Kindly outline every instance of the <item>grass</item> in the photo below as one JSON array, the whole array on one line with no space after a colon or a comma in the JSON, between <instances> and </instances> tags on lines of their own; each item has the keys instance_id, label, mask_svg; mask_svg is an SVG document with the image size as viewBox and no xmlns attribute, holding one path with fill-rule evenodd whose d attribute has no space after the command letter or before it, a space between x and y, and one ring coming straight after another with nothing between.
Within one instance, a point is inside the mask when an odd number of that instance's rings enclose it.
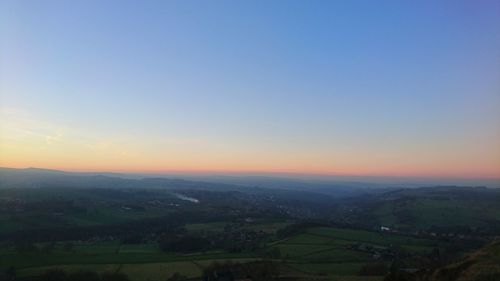
<instances>
[{"instance_id":1,"label":"grass","mask_svg":"<svg viewBox=\"0 0 500 281\"><path fill-rule=\"evenodd\" d=\"M161 253L161 251L156 243L150 243L146 244L129 244L121 245L119 248L119 252L120 254L131 253L153 253L157 254Z\"/></svg>"},{"instance_id":2,"label":"grass","mask_svg":"<svg viewBox=\"0 0 500 281\"><path fill-rule=\"evenodd\" d=\"M397 245L401 245L407 252L419 254L430 252L432 248L440 244L435 241L404 236L391 233L383 233L360 230L345 229L330 227L318 227L309 229L305 233L294 236L290 238L270 245L279 248L283 256L287 256L287 265L304 273L332 277L327 280L380 280L383 278L375 277L369 279L366 277L356 276L362 267L368 262L372 261L371 254L355 250L350 247L355 244L365 244L373 246L375 248L384 249L392 244Z\"/></svg>"},{"instance_id":3,"label":"grass","mask_svg":"<svg viewBox=\"0 0 500 281\"><path fill-rule=\"evenodd\" d=\"M273 234L278 230L290 224L290 223L285 222L261 221L254 221L256 222L248 223L241 228L248 230L256 231L257 232L262 231L266 233ZM224 227L228 224L225 222L212 222L210 223L204 223L188 224L184 227L190 232L224 232Z\"/></svg>"},{"instance_id":4,"label":"grass","mask_svg":"<svg viewBox=\"0 0 500 281\"><path fill-rule=\"evenodd\" d=\"M204 223L188 224L184 227L186 228L188 232L223 232L226 224L226 222L213 222L211 223Z\"/></svg>"},{"instance_id":5,"label":"grass","mask_svg":"<svg viewBox=\"0 0 500 281\"><path fill-rule=\"evenodd\" d=\"M337 240L334 238L321 236L310 234L299 234L287 240L286 239L286 244L316 244L331 245L336 244L344 242L342 241Z\"/></svg>"},{"instance_id":6,"label":"grass","mask_svg":"<svg viewBox=\"0 0 500 281\"><path fill-rule=\"evenodd\" d=\"M357 275L364 263L358 262L353 262L333 263L329 262L327 263L289 263L289 266L304 272L312 274L325 275Z\"/></svg>"},{"instance_id":7,"label":"grass","mask_svg":"<svg viewBox=\"0 0 500 281\"><path fill-rule=\"evenodd\" d=\"M262 231L266 233L273 234L277 232L280 229L286 226L290 225L290 223L286 222L256 222L255 224L251 224L244 227L245 229L252 230L257 232Z\"/></svg>"},{"instance_id":8,"label":"grass","mask_svg":"<svg viewBox=\"0 0 500 281\"><path fill-rule=\"evenodd\" d=\"M194 261L196 264L203 268L207 267L216 262L219 263L223 263L229 260L227 259L210 259L206 260L198 260ZM232 262L237 263L243 263L250 262L258 260L261 260L258 258L233 258L235 259L230 259Z\"/></svg>"},{"instance_id":9,"label":"grass","mask_svg":"<svg viewBox=\"0 0 500 281\"><path fill-rule=\"evenodd\" d=\"M247 262L258 259L256 253L227 253L219 250L202 253L183 254L167 253L160 251L156 243L140 244L128 244L120 245L118 241L93 243L87 242L73 242L74 246L71 252L62 250L64 243L57 243L52 253L48 254L41 253L19 254L11 248L3 247L5 250L0 251L0 267L14 265L20 274L24 276L38 273L47 269L55 267L70 271L74 270L121 271L127 274L135 281L158 280L164 280L176 272L189 277L195 277L200 275L203 268L216 261L222 262L228 260ZM333 278L342 275L357 275L361 267L371 260L371 254L353 249L352 244L363 243L382 248L392 244L398 244L411 253L427 253L434 247L435 241L402 236L394 234L328 227L318 227L310 229L303 233L278 242L270 243L268 247L277 247L289 267L305 274L319 274ZM190 225L190 231L196 231L210 229L214 230L223 227L220 223Z\"/></svg>"},{"instance_id":10,"label":"grass","mask_svg":"<svg viewBox=\"0 0 500 281\"><path fill-rule=\"evenodd\" d=\"M329 248L323 245L306 245L290 244L282 243L274 246L278 247L280 251L282 256L285 256L291 258L298 258L305 255L320 251L327 249Z\"/></svg>"},{"instance_id":11,"label":"grass","mask_svg":"<svg viewBox=\"0 0 500 281\"><path fill-rule=\"evenodd\" d=\"M105 272L114 272L118 270L120 266L119 264L74 264L72 265L57 265L37 267L23 269L17 271L17 274L22 277L35 275L40 274L50 269L59 269L63 270L67 272L84 271L95 271L100 273Z\"/></svg>"},{"instance_id":12,"label":"grass","mask_svg":"<svg viewBox=\"0 0 500 281\"><path fill-rule=\"evenodd\" d=\"M359 262L366 261L370 260L370 256L367 254L362 252L345 249L340 248L338 249L329 249L322 251L315 252L307 255L302 256L301 259L312 262L334 262L332 263L341 262Z\"/></svg>"},{"instance_id":13,"label":"grass","mask_svg":"<svg viewBox=\"0 0 500 281\"><path fill-rule=\"evenodd\" d=\"M389 233L370 232L370 231L346 229L324 227L314 228L307 231L307 233L325 237L329 238L333 238L346 241L359 242L372 244L386 247L392 244L407 245L416 245L425 246L438 245L435 241L410 237Z\"/></svg>"},{"instance_id":14,"label":"grass","mask_svg":"<svg viewBox=\"0 0 500 281\"><path fill-rule=\"evenodd\" d=\"M385 226L390 226L394 225L398 223L398 218L394 214L393 205L389 204L382 204L379 208L374 209L374 215L378 218L380 223Z\"/></svg>"},{"instance_id":15,"label":"grass","mask_svg":"<svg viewBox=\"0 0 500 281\"><path fill-rule=\"evenodd\" d=\"M220 252L195 253L186 255L171 253L165 253L151 249L151 246L145 246L142 250L138 246L132 251L116 253L111 246L89 246L86 248L80 245L74 252L69 252L55 251L49 254L38 253L18 254L0 254L0 267L7 266L14 266L20 269L25 268L56 265L89 264L133 264L163 262L185 261L194 260L223 259L244 258L253 257L251 253L230 253Z\"/></svg>"},{"instance_id":16,"label":"grass","mask_svg":"<svg viewBox=\"0 0 500 281\"><path fill-rule=\"evenodd\" d=\"M95 243L80 243L73 246L73 249L75 253L80 254L116 254L117 252L120 248L119 242L99 242Z\"/></svg>"},{"instance_id":17,"label":"grass","mask_svg":"<svg viewBox=\"0 0 500 281\"><path fill-rule=\"evenodd\" d=\"M422 227L427 227L433 225L468 225L489 218L490 210L484 210L473 204L467 204L465 205L463 201L455 200L445 200L419 199L411 203L408 207L411 213L416 219L415 223ZM494 211L496 208L492 208Z\"/></svg>"},{"instance_id":18,"label":"grass","mask_svg":"<svg viewBox=\"0 0 500 281\"><path fill-rule=\"evenodd\" d=\"M133 264L118 264L114 263L110 264L84 264L60 265L37 267L30 268L19 270L18 274L22 277L39 274L49 269L61 269L68 272L81 271L87 270L91 271L95 271L99 273L108 272L121 272L126 274L134 281L163 281L175 273L179 273L190 278L200 277L204 268L210 265L214 262L223 262L228 260L226 259L213 259L211 260L188 261L166 262L143 263ZM232 259L233 262L241 262L241 263L253 261L257 259Z\"/></svg>"},{"instance_id":19,"label":"grass","mask_svg":"<svg viewBox=\"0 0 500 281\"><path fill-rule=\"evenodd\" d=\"M131 280L138 281L163 281L172 275L177 272L183 275L191 278L198 277L202 275L202 270L199 266L194 263L190 261L186 261L182 262L160 263L132 264L123 264L119 271L128 275Z\"/></svg>"},{"instance_id":20,"label":"grass","mask_svg":"<svg viewBox=\"0 0 500 281\"><path fill-rule=\"evenodd\" d=\"M490 202L480 201L480 204L473 201L462 198L450 198L445 200L437 198L430 197L426 198L419 198L401 203L403 205L396 205L392 202L382 203L372 211L379 223L383 225L403 227L409 225L420 228L427 228L434 225L447 226L463 225L478 226L484 226L500 217L500 208L496 202ZM407 212L409 218L403 219L395 214L397 210Z\"/></svg>"}]
</instances>

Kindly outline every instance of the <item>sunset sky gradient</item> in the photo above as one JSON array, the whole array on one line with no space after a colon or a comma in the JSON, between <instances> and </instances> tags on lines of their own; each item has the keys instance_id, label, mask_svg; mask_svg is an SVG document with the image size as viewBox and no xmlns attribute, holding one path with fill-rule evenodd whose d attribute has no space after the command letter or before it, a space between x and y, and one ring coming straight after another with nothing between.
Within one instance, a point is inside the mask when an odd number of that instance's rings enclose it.
<instances>
[{"instance_id":1,"label":"sunset sky gradient","mask_svg":"<svg viewBox=\"0 0 500 281\"><path fill-rule=\"evenodd\" d=\"M205 172L272 172L344 175L429 176L468 178L500 178L500 1L223 1L118 1L105 0L47 1L23 1L5 0L0 5L0 167L38 167L79 171L165 172L170 171Z\"/></svg>"}]
</instances>

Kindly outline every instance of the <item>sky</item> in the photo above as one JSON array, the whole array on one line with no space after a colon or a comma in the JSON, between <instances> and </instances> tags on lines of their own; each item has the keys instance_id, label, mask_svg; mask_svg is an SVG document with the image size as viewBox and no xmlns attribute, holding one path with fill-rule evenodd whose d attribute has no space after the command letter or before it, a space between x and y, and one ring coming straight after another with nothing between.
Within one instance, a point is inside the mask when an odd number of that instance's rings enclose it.
<instances>
[{"instance_id":1,"label":"sky","mask_svg":"<svg viewBox=\"0 0 500 281\"><path fill-rule=\"evenodd\" d=\"M0 167L36 167L81 171L161 172L176 171L199 172L271 172L304 174L476 178L500 178L500 0L461 1L317 1L254 0L236 1L129 1L123 0L25 1L2 0L0 6Z\"/></svg>"}]
</instances>

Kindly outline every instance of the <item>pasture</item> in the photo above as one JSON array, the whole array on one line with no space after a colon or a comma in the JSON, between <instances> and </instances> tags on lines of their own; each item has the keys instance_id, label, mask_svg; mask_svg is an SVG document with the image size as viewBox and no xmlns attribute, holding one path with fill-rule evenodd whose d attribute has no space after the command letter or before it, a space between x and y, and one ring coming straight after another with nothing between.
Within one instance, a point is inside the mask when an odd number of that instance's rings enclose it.
<instances>
[{"instance_id":1,"label":"pasture","mask_svg":"<svg viewBox=\"0 0 500 281\"><path fill-rule=\"evenodd\" d=\"M257 252L228 253L221 250L215 250L202 253L179 254L162 252L156 243L134 244L121 244L117 241L99 242L82 242L74 241L70 250L62 242L53 244L50 252L19 253L12 247L4 247L0 255L0 265L13 265L20 276L34 275L51 268L58 268L68 271L87 270L121 272L128 274L132 281L164 280L176 272L188 277L200 277L204 269L215 261L222 262L229 260L242 263L261 259ZM328 280L369 280L367 279L357 279L360 269L366 264L374 261L373 252L386 250L392 245L399 245L410 253L424 253L429 252L436 246L443 246L435 241L403 236L390 233L385 233L329 227L314 227L307 230L303 233L278 241L270 241L265 248L279 250L279 257L273 258L285 268L289 268L288 273L297 276L314 276ZM201 224L193 224L186 227L189 231L216 231L224 227L222 223L210 223L205 225ZM370 246L370 250L360 249L360 245ZM48 243L35 245L42 250Z\"/></svg>"}]
</instances>

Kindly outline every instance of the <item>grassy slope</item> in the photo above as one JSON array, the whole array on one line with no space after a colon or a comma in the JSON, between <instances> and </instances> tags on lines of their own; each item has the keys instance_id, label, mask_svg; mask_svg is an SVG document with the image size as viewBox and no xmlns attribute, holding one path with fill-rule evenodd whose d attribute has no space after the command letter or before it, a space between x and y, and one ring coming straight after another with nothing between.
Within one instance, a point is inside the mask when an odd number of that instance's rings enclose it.
<instances>
[{"instance_id":1,"label":"grassy slope","mask_svg":"<svg viewBox=\"0 0 500 281\"><path fill-rule=\"evenodd\" d=\"M412 190L403 190L387 193L372 201L370 206L363 213L371 214L373 219L381 225L396 226L402 227L407 226L414 228L427 228L433 226L453 226L457 225L474 226L487 226L494 222L498 222L500 215L500 190L464 188L436 188L424 188Z\"/></svg>"},{"instance_id":2,"label":"grassy slope","mask_svg":"<svg viewBox=\"0 0 500 281\"><path fill-rule=\"evenodd\" d=\"M279 248L283 256L287 257L287 263L292 267L311 274L325 275L330 276L347 275L352 276L357 275L361 267L368 262L372 261L371 254L353 249L353 245L361 243L381 249L387 248L391 245L399 245L406 249L409 253L416 253L429 252L434 247L444 247L445 245L432 240L420 239L392 234L373 232L358 230L334 228L330 227L318 227L307 230L307 232L273 244L273 246Z\"/></svg>"},{"instance_id":3,"label":"grassy slope","mask_svg":"<svg viewBox=\"0 0 500 281\"><path fill-rule=\"evenodd\" d=\"M450 280L463 281L493 281L500 280L500 241L498 241L488 245L477 251L471 254L461 261L452 264L440 269L436 272L435 272L431 278L432 281L446 281Z\"/></svg>"}]
</instances>

